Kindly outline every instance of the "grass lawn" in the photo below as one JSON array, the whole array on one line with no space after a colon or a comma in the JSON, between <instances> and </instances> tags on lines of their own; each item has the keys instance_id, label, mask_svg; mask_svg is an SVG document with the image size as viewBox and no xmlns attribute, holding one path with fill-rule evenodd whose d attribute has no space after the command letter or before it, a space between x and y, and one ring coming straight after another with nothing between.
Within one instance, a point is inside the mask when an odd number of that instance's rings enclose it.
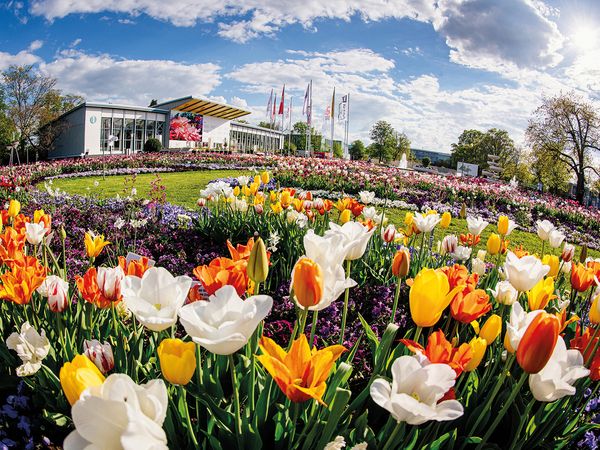
<instances>
[{"instance_id":1,"label":"grass lawn","mask_svg":"<svg viewBox=\"0 0 600 450\"><path fill-rule=\"evenodd\" d=\"M210 181L218 178L231 177L242 175L251 175L248 171L232 170L215 170L213 171L202 171L167 173L160 173L162 183L166 189L167 201L187 207L194 208L200 192ZM126 176L98 176L63 179L57 179L53 181L53 186L72 194L91 195L96 195L104 198L119 195L125 196L130 194L124 191ZM509 249L517 245L523 245L528 251L541 252L541 242L537 235L526 232L515 230L509 237ZM141 174L136 177L135 186L137 190L137 195L146 197L151 189L150 183L156 179L155 174ZM459 234L467 232L466 220L454 218L446 234ZM398 209L389 209L387 214L391 222L399 225L403 224L405 211ZM484 248L490 233L497 231L494 223L490 224L482 234L481 242L477 248ZM589 250L588 255L596 258L600 257L600 251ZM439 228L436 232L436 239L440 239L444 236ZM559 249L554 249L554 254L560 254ZM553 249L546 248L546 253ZM579 256L579 248L575 256ZM97 180L98 186L93 186Z\"/></svg>"}]
</instances>

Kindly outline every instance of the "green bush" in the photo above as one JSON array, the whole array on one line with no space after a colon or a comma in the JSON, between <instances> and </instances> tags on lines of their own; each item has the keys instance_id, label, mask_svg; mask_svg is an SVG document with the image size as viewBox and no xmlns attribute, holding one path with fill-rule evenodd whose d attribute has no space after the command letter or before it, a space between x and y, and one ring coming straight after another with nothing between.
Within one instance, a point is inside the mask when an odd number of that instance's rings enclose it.
<instances>
[{"instance_id":1,"label":"green bush","mask_svg":"<svg viewBox=\"0 0 600 450\"><path fill-rule=\"evenodd\" d=\"M154 138L150 138L144 143L143 150L145 152L157 152L161 150L162 149L162 145L160 141L158 139Z\"/></svg>"}]
</instances>

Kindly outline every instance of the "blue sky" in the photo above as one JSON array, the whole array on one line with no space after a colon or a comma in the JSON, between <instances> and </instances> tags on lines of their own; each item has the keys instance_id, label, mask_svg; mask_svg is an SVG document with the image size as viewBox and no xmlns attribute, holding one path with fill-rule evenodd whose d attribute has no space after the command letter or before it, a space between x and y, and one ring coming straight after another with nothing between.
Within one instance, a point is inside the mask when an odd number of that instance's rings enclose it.
<instances>
[{"instance_id":1,"label":"blue sky","mask_svg":"<svg viewBox=\"0 0 600 450\"><path fill-rule=\"evenodd\" d=\"M523 143L523 132L531 114L543 96L572 91L595 102L600 94L600 11L597 1L487 0L373 0L237 1L180 0L174 3L161 0L38 0L6 2L0 9L0 70L12 64L35 64L39 70L57 78L61 90L82 95L88 100L144 105L155 97L161 101L190 94L208 97L250 109L253 123L263 119L270 88L280 91L285 82L288 95L294 96L293 120L300 120L302 95L308 81L313 78L315 115L318 129L334 85L338 94L351 93L350 138L368 139L369 128L375 121L383 118L408 135L414 147L447 151L464 128L506 128L518 143Z\"/></svg>"}]
</instances>

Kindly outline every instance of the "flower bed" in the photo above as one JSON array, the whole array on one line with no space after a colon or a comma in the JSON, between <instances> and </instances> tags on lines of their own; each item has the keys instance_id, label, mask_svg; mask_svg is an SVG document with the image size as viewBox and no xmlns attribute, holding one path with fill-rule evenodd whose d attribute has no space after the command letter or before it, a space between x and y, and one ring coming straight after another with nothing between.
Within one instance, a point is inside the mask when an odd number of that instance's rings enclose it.
<instances>
[{"instance_id":1,"label":"flower bed","mask_svg":"<svg viewBox=\"0 0 600 450\"><path fill-rule=\"evenodd\" d=\"M342 443L359 448L482 448L488 445L510 448L587 445L597 437L593 416L599 388L600 261L588 260L564 242L567 236L548 221L539 221L534 228L543 243L540 257L506 244L515 224L506 214L490 220L469 215L463 235L447 233L457 207L407 214L400 229L387 224L374 192L331 200L311 193L278 187L289 168L283 169L276 183L266 174L212 182L202 192L196 212L163 203L159 191L152 201L85 198L21 190L3 211L0 238L0 358L1 442L8 447L64 445L65 449L95 445L105 448L342 448ZM30 173L30 181L50 175L51 169ZM485 228L495 229L486 242L479 242ZM435 235L442 241L439 250L434 247ZM247 165L260 165L252 157Z\"/></svg>"}]
</instances>

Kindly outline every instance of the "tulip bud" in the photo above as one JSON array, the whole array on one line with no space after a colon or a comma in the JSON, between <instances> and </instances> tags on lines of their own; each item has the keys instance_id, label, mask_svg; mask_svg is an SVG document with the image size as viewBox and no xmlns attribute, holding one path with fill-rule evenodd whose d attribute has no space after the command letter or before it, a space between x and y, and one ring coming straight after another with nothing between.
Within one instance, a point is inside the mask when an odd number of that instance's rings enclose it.
<instances>
[{"instance_id":1,"label":"tulip bud","mask_svg":"<svg viewBox=\"0 0 600 450\"><path fill-rule=\"evenodd\" d=\"M84 390L90 387L99 386L104 383L105 377L91 360L84 355L76 355L74 359L70 362L66 362L60 370L59 375L60 382L66 397L71 405L75 404Z\"/></svg>"},{"instance_id":2,"label":"tulip bud","mask_svg":"<svg viewBox=\"0 0 600 450\"><path fill-rule=\"evenodd\" d=\"M304 308L308 308L317 305L321 300L323 292L323 280L321 267L317 263L306 257L301 257L293 269L292 280L292 291L298 304Z\"/></svg>"},{"instance_id":3,"label":"tulip bud","mask_svg":"<svg viewBox=\"0 0 600 450\"><path fill-rule=\"evenodd\" d=\"M508 353L513 354L515 353L515 351L513 347L511 346L509 333L507 331L505 334L504 342L504 346Z\"/></svg>"},{"instance_id":4,"label":"tulip bud","mask_svg":"<svg viewBox=\"0 0 600 450\"><path fill-rule=\"evenodd\" d=\"M450 212L444 212L442 215L440 224L441 228L446 229L448 228L451 222L452 217Z\"/></svg>"},{"instance_id":5,"label":"tulip bud","mask_svg":"<svg viewBox=\"0 0 600 450\"><path fill-rule=\"evenodd\" d=\"M565 243L564 246L561 256L562 261L566 263L570 262L573 259L575 251L575 247L571 244Z\"/></svg>"},{"instance_id":6,"label":"tulip bud","mask_svg":"<svg viewBox=\"0 0 600 450\"><path fill-rule=\"evenodd\" d=\"M392 264L392 272L395 276L399 278L403 278L407 276L409 271L410 265L410 254L408 250L404 247L397 251L394 257Z\"/></svg>"},{"instance_id":7,"label":"tulip bud","mask_svg":"<svg viewBox=\"0 0 600 450\"><path fill-rule=\"evenodd\" d=\"M47 298L49 309L53 312L62 312L69 306L68 289L68 284L62 280L57 279L51 282L47 287Z\"/></svg>"},{"instance_id":8,"label":"tulip bud","mask_svg":"<svg viewBox=\"0 0 600 450\"><path fill-rule=\"evenodd\" d=\"M263 184L268 184L270 180L270 177L268 172L265 171L261 173L261 180Z\"/></svg>"},{"instance_id":9,"label":"tulip bud","mask_svg":"<svg viewBox=\"0 0 600 450\"><path fill-rule=\"evenodd\" d=\"M488 345L492 344L501 332L502 326L502 320L500 316L493 313L486 321L480 331L479 336L487 341Z\"/></svg>"},{"instance_id":10,"label":"tulip bud","mask_svg":"<svg viewBox=\"0 0 600 450\"><path fill-rule=\"evenodd\" d=\"M391 224L386 227L387 228L382 228L382 236L383 240L387 243L392 243L395 239L396 234L396 230L395 225Z\"/></svg>"},{"instance_id":11,"label":"tulip bud","mask_svg":"<svg viewBox=\"0 0 600 450\"><path fill-rule=\"evenodd\" d=\"M61 238L63 241L65 240L67 236L66 231L64 227L65 226L61 226L60 230L60 234Z\"/></svg>"},{"instance_id":12,"label":"tulip bud","mask_svg":"<svg viewBox=\"0 0 600 450\"><path fill-rule=\"evenodd\" d=\"M254 184L256 184L260 185L261 181L261 176L259 175L255 175L253 181Z\"/></svg>"},{"instance_id":13,"label":"tulip bud","mask_svg":"<svg viewBox=\"0 0 600 450\"><path fill-rule=\"evenodd\" d=\"M111 345L107 342L101 343L97 340L94 339L90 340L85 340L83 345L84 351L84 355L88 357L104 375L105 374L114 368L114 358Z\"/></svg>"},{"instance_id":14,"label":"tulip bud","mask_svg":"<svg viewBox=\"0 0 600 450\"><path fill-rule=\"evenodd\" d=\"M529 374L533 374L537 373L545 367L553 352L559 335L560 325L556 316L543 311L535 317L524 333L517 348L517 361L523 370Z\"/></svg>"},{"instance_id":15,"label":"tulip bud","mask_svg":"<svg viewBox=\"0 0 600 450\"><path fill-rule=\"evenodd\" d=\"M580 262L583 264L584 264L587 258L587 249L588 251L587 245L583 244L581 248L580 258Z\"/></svg>"},{"instance_id":16,"label":"tulip bud","mask_svg":"<svg viewBox=\"0 0 600 450\"><path fill-rule=\"evenodd\" d=\"M347 223L351 218L351 212L349 209L345 209L340 215L340 222L343 224Z\"/></svg>"},{"instance_id":17,"label":"tulip bud","mask_svg":"<svg viewBox=\"0 0 600 450\"><path fill-rule=\"evenodd\" d=\"M467 210L466 205L464 202L461 207L461 209L459 215L461 219L465 219L467 214Z\"/></svg>"},{"instance_id":18,"label":"tulip bud","mask_svg":"<svg viewBox=\"0 0 600 450\"><path fill-rule=\"evenodd\" d=\"M264 207L263 204L259 203L254 205L255 212L260 215L261 213L262 215L264 211Z\"/></svg>"},{"instance_id":19,"label":"tulip bud","mask_svg":"<svg viewBox=\"0 0 600 450\"><path fill-rule=\"evenodd\" d=\"M489 237L487 243L487 251L492 255L496 255L499 253L501 246L501 240L499 235L495 233L491 233Z\"/></svg>"},{"instance_id":20,"label":"tulip bud","mask_svg":"<svg viewBox=\"0 0 600 450\"><path fill-rule=\"evenodd\" d=\"M197 205L202 208L203 207L205 206L207 201L206 198L199 198L197 201Z\"/></svg>"},{"instance_id":21,"label":"tulip bud","mask_svg":"<svg viewBox=\"0 0 600 450\"><path fill-rule=\"evenodd\" d=\"M7 212L9 217L14 219L19 213L21 209L21 205L19 201L17 200L11 199L9 203L9 206Z\"/></svg>"},{"instance_id":22,"label":"tulip bud","mask_svg":"<svg viewBox=\"0 0 600 450\"><path fill-rule=\"evenodd\" d=\"M196 345L192 342L185 342L180 339L167 338L162 340L157 350L159 358L161 370L164 378L171 383L184 386L189 383L196 369L196 353L195 355Z\"/></svg>"},{"instance_id":23,"label":"tulip bud","mask_svg":"<svg viewBox=\"0 0 600 450\"><path fill-rule=\"evenodd\" d=\"M260 283L265 281L268 275L269 269L269 260L264 242L260 236L255 242L250 253L247 265L247 274L250 279L256 283Z\"/></svg>"},{"instance_id":24,"label":"tulip bud","mask_svg":"<svg viewBox=\"0 0 600 450\"><path fill-rule=\"evenodd\" d=\"M233 190L233 194L236 198L237 197L240 195L240 188L239 186L235 186Z\"/></svg>"},{"instance_id":25,"label":"tulip bud","mask_svg":"<svg viewBox=\"0 0 600 450\"><path fill-rule=\"evenodd\" d=\"M470 361L466 364L465 369L466 372L470 372L476 369L480 364L483 359L487 347L487 343L486 339L479 337L475 337L469 342L472 352L472 357Z\"/></svg>"}]
</instances>

